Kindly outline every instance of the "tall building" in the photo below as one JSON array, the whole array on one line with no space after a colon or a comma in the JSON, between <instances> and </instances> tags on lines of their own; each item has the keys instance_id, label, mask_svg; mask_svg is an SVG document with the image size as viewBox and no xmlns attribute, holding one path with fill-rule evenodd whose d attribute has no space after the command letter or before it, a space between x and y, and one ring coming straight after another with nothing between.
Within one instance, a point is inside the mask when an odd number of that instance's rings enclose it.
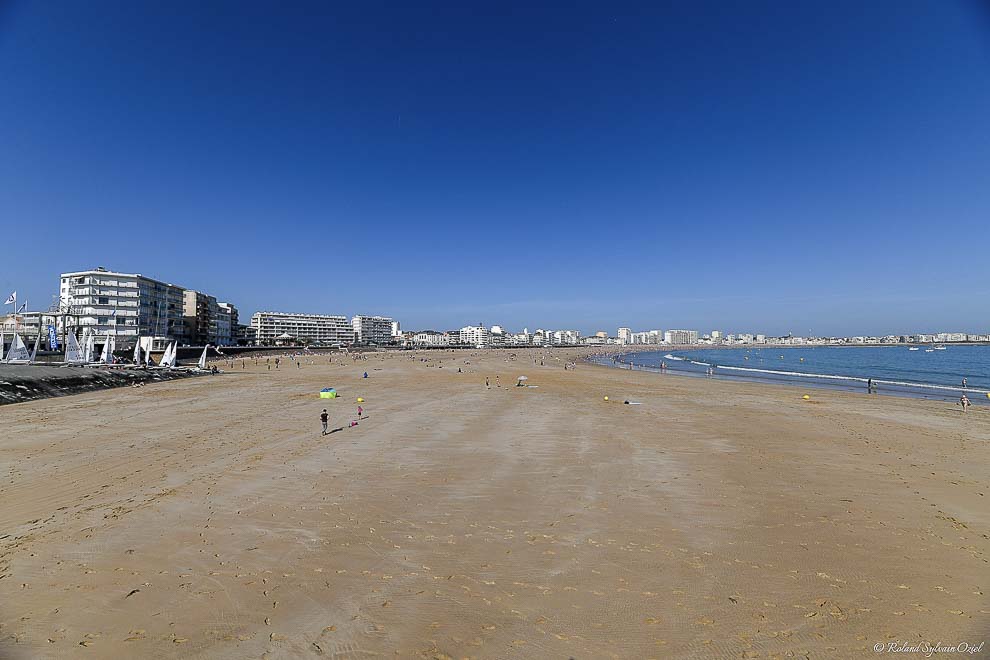
<instances>
[{"instance_id":1,"label":"tall building","mask_svg":"<svg viewBox=\"0 0 990 660\"><path fill-rule=\"evenodd\" d=\"M79 333L86 326L99 335L113 333L119 338L135 338L139 336L157 336L177 339L184 335L183 302L183 288L137 274L114 272L101 267L93 270L63 273L60 277L58 330L61 339L67 330Z\"/></svg>"},{"instance_id":2,"label":"tall building","mask_svg":"<svg viewBox=\"0 0 990 660\"><path fill-rule=\"evenodd\" d=\"M230 346L236 344L236 329L239 324L238 309L230 303L224 302L217 302L217 329L215 339L215 344L221 346Z\"/></svg>"},{"instance_id":3,"label":"tall building","mask_svg":"<svg viewBox=\"0 0 990 660\"><path fill-rule=\"evenodd\" d=\"M631 328L618 328L617 338L619 344L627 344L631 343L632 332Z\"/></svg>"},{"instance_id":4,"label":"tall building","mask_svg":"<svg viewBox=\"0 0 990 660\"><path fill-rule=\"evenodd\" d=\"M194 290L185 290L183 296L183 311L185 322L185 333L181 343L197 346L202 346L208 344L218 344L218 303L216 297Z\"/></svg>"},{"instance_id":5,"label":"tall building","mask_svg":"<svg viewBox=\"0 0 990 660\"><path fill-rule=\"evenodd\" d=\"M460 329L459 334L460 343L465 345L478 346L487 346L490 342L490 332L484 325L477 326L466 326Z\"/></svg>"},{"instance_id":6,"label":"tall building","mask_svg":"<svg viewBox=\"0 0 990 660\"><path fill-rule=\"evenodd\" d=\"M353 317L351 323L356 341L364 344L385 345L393 343L393 319L387 317L358 315Z\"/></svg>"},{"instance_id":7,"label":"tall building","mask_svg":"<svg viewBox=\"0 0 990 660\"><path fill-rule=\"evenodd\" d=\"M353 343L355 337L353 328L345 316L287 313L263 311L255 313L250 320L255 334L255 342L260 345L271 345L286 335L291 339L325 345L348 345Z\"/></svg>"},{"instance_id":8,"label":"tall building","mask_svg":"<svg viewBox=\"0 0 990 660\"><path fill-rule=\"evenodd\" d=\"M664 340L666 344L683 345L698 344L698 331L692 330L669 330L664 333Z\"/></svg>"}]
</instances>

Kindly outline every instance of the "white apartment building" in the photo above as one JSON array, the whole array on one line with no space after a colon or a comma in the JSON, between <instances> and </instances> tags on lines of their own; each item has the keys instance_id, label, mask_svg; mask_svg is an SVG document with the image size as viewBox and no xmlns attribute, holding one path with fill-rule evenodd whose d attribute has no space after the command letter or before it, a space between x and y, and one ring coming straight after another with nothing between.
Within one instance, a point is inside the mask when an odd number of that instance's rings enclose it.
<instances>
[{"instance_id":1,"label":"white apartment building","mask_svg":"<svg viewBox=\"0 0 990 660\"><path fill-rule=\"evenodd\" d=\"M694 330L669 330L664 332L664 341L666 344L683 345L697 344L699 336L698 331Z\"/></svg>"},{"instance_id":2,"label":"white apartment building","mask_svg":"<svg viewBox=\"0 0 990 660\"><path fill-rule=\"evenodd\" d=\"M620 327L617 332L618 344L628 344L632 343L631 338L632 332L631 328L624 327Z\"/></svg>"},{"instance_id":3,"label":"white apartment building","mask_svg":"<svg viewBox=\"0 0 990 660\"><path fill-rule=\"evenodd\" d=\"M412 343L419 346L428 347L446 346L450 345L449 336L443 332L432 331L424 331L416 333L412 336Z\"/></svg>"},{"instance_id":4,"label":"white apartment building","mask_svg":"<svg viewBox=\"0 0 990 660\"><path fill-rule=\"evenodd\" d=\"M251 319L251 326L255 333L255 342L259 345L272 345L278 337L285 335L297 340L305 340L316 344L333 345L348 345L354 343L354 329L345 316L290 313L264 311L255 313Z\"/></svg>"},{"instance_id":5,"label":"white apartment building","mask_svg":"<svg viewBox=\"0 0 990 660\"><path fill-rule=\"evenodd\" d=\"M551 343L555 345L565 345L569 346L579 344L581 336L579 332L575 330L559 330L551 332Z\"/></svg>"},{"instance_id":6,"label":"white apartment building","mask_svg":"<svg viewBox=\"0 0 990 660\"><path fill-rule=\"evenodd\" d=\"M526 329L523 332L512 334L508 336L506 343L510 345L530 345L532 337Z\"/></svg>"},{"instance_id":7,"label":"white apartment building","mask_svg":"<svg viewBox=\"0 0 990 660\"><path fill-rule=\"evenodd\" d=\"M477 326L466 326L460 329L459 334L460 343L473 346L486 346L490 344L490 331L484 326L481 325Z\"/></svg>"},{"instance_id":8,"label":"white apartment building","mask_svg":"<svg viewBox=\"0 0 990 660\"><path fill-rule=\"evenodd\" d=\"M180 337L183 333L183 288L137 274L113 272L103 268L93 270L61 273L59 295L61 311L58 320L59 338L63 338L67 327L76 333L86 326L99 335L112 333L121 338L144 336Z\"/></svg>"},{"instance_id":9,"label":"white apartment building","mask_svg":"<svg viewBox=\"0 0 990 660\"><path fill-rule=\"evenodd\" d=\"M222 346L229 346L236 345L237 341L237 327L239 324L239 314L237 308L232 304L225 302L218 302L218 308L216 344Z\"/></svg>"},{"instance_id":10,"label":"white apartment building","mask_svg":"<svg viewBox=\"0 0 990 660\"><path fill-rule=\"evenodd\" d=\"M384 345L393 343L393 319L387 317L358 315L353 317L351 323L356 341L367 344Z\"/></svg>"}]
</instances>

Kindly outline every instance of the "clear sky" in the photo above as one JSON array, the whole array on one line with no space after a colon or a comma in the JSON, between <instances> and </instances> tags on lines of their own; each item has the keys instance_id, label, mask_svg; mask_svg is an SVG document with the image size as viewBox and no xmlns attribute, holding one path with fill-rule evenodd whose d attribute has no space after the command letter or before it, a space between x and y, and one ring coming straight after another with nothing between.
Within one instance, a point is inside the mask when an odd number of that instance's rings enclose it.
<instances>
[{"instance_id":1,"label":"clear sky","mask_svg":"<svg viewBox=\"0 0 990 660\"><path fill-rule=\"evenodd\" d=\"M61 272L100 266L157 277L231 301L247 316L258 309L395 316L408 329L458 327L470 323L599 330L684 327L777 333L853 334L942 330L990 331L990 17L986 4L948 0L777 2L510 3L496 2L0 2L0 296L15 288L36 307L49 305Z\"/></svg>"}]
</instances>

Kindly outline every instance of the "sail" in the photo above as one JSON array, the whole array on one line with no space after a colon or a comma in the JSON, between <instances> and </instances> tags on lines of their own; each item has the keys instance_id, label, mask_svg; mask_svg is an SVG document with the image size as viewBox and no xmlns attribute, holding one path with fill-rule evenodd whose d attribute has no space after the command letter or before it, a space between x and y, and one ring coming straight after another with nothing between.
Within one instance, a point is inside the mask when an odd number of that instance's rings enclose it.
<instances>
[{"instance_id":1,"label":"sail","mask_svg":"<svg viewBox=\"0 0 990 660\"><path fill-rule=\"evenodd\" d=\"M83 354L83 360L85 363L89 363L93 361L95 349L95 337L90 328L86 327L83 332L82 344Z\"/></svg>"},{"instance_id":2,"label":"sail","mask_svg":"<svg viewBox=\"0 0 990 660\"><path fill-rule=\"evenodd\" d=\"M38 347L41 341L42 334L41 333L41 329L39 326L39 333L37 337L30 355L29 362L33 364L36 359Z\"/></svg>"},{"instance_id":3,"label":"sail","mask_svg":"<svg viewBox=\"0 0 990 660\"><path fill-rule=\"evenodd\" d=\"M151 350L152 340L150 337L147 345L144 349L144 360L146 366L150 366L152 362L151 357Z\"/></svg>"},{"instance_id":4,"label":"sail","mask_svg":"<svg viewBox=\"0 0 990 660\"><path fill-rule=\"evenodd\" d=\"M135 365L140 365L141 361L141 352L140 337L137 336L132 360Z\"/></svg>"},{"instance_id":5,"label":"sail","mask_svg":"<svg viewBox=\"0 0 990 660\"><path fill-rule=\"evenodd\" d=\"M174 342L167 347L163 356L160 362L160 366L170 368L175 364L176 343Z\"/></svg>"},{"instance_id":6,"label":"sail","mask_svg":"<svg viewBox=\"0 0 990 660\"><path fill-rule=\"evenodd\" d=\"M73 331L67 331L66 342L65 363L81 363L86 361L82 350L80 347L75 335Z\"/></svg>"},{"instance_id":7,"label":"sail","mask_svg":"<svg viewBox=\"0 0 990 660\"><path fill-rule=\"evenodd\" d=\"M209 344L207 344L199 360L198 364L198 368L202 370L206 370L206 365L207 353L209 349Z\"/></svg>"},{"instance_id":8,"label":"sail","mask_svg":"<svg viewBox=\"0 0 990 660\"><path fill-rule=\"evenodd\" d=\"M111 359L110 357L111 353L111 340L109 335L107 335L104 343L99 362L105 364L109 363Z\"/></svg>"},{"instance_id":9,"label":"sail","mask_svg":"<svg viewBox=\"0 0 990 660\"><path fill-rule=\"evenodd\" d=\"M5 332L0 331L0 362L5 362L5 355L4 351L5 345Z\"/></svg>"},{"instance_id":10,"label":"sail","mask_svg":"<svg viewBox=\"0 0 990 660\"><path fill-rule=\"evenodd\" d=\"M116 347L116 336L111 334L108 338L109 347L108 354L108 364L114 364L115 362L114 354Z\"/></svg>"},{"instance_id":11,"label":"sail","mask_svg":"<svg viewBox=\"0 0 990 660\"><path fill-rule=\"evenodd\" d=\"M7 355L7 362L26 362L30 360L30 355L25 344L18 333L14 333L13 341Z\"/></svg>"}]
</instances>

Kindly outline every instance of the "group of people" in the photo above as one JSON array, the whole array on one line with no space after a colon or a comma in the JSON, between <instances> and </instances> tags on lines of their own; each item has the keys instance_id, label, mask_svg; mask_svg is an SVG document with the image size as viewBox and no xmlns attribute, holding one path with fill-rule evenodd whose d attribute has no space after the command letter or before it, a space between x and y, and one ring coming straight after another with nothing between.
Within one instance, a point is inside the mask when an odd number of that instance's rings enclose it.
<instances>
[{"instance_id":1,"label":"group of people","mask_svg":"<svg viewBox=\"0 0 990 660\"><path fill-rule=\"evenodd\" d=\"M322 428L322 435L325 436L331 433L329 429L329 414L328 409L324 408L321 413L320 417ZM357 409L357 414L358 420L363 420L363 414L364 410L362 406L358 404ZM357 424L356 422L352 422L352 426Z\"/></svg>"}]
</instances>

